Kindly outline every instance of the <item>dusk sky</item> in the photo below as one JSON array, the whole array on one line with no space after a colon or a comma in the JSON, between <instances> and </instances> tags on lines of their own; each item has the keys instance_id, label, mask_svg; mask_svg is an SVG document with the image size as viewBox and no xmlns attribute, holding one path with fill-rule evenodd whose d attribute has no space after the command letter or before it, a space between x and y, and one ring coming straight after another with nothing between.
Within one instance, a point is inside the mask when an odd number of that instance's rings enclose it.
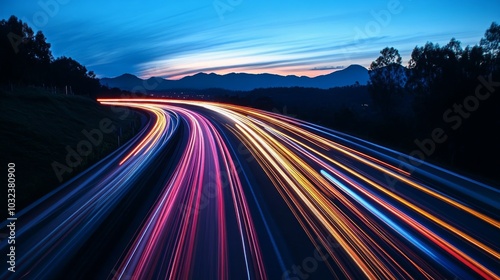
<instances>
[{"instance_id":1,"label":"dusk sky","mask_svg":"<svg viewBox=\"0 0 500 280\"><path fill-rule=\"evenodd\" d=\"M241 0L167 1L147 0L119 1L73 0L7 1L0 2L0 18L5 19L14 14L27 23L35 30L42 30L51 44L54 57L67 56L74 58L101 77L114 77L128 72L144 78L152 76L174 79L200 72L223 74L233 72L289 74L315 76L328 73L352 64L359 64L368 67L383 47L392 46L399 50L406 64L412 49L417 45L422 46L428 41L445 44L453 37L461 41L463 46L476 44L493 21L500 22L500 1L422 1L418 0L348 1L285 1Z\"/></svg>"}]
</instances>

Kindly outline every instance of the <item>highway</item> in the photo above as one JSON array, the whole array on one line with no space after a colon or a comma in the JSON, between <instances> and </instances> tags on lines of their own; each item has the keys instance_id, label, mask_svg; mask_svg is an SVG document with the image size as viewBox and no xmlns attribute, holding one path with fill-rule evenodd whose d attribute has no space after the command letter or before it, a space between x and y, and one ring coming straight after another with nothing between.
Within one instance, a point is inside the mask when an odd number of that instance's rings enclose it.
<instances>
[{"instance_id":1,"label":"highway","mask_svg":"<svg viewBox=\"0 0 500 280\"><path fill-rule=\"evenodd\" d=\"M19 213L16 222L16 272L0 271L0 279L469 279L500 279L500 190L362 139L289 117L246 107L199 100L137 99L99 99L100 104L141 110L149 116L144 127L135 137L109 156ZM3 239L1 246L4 258L11 246Z\"/></svg>"}]
</instances>

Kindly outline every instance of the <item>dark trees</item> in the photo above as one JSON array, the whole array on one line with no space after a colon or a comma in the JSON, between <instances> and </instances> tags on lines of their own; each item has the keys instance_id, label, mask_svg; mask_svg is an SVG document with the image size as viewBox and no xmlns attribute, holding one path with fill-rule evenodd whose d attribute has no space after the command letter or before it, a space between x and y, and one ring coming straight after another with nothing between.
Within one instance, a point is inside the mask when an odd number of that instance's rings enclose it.
<instances>
[{"instance_id":1,"label":"dark trees","mask_svg":"<svg viewBox=\"0 0 500 280\"><path fill-rule=\"evenodd\" d=\"M401 96L406 80L405 68L401 65L402 61L400 54L395 48L386 47L379 53L381 54L376 60L372 62L369 68L369 75L370 79L369 84L369 90L375 104L382 112L385 115L389 115L394 111L394 107L397 103L396 100Z\"/></svg>"},{"instance_id":2,"label":"dark trees","mask_svg":"<svg viewBox=\"0 0 500 280\"><path fill-rule=\"evenodd\" d=\"M439 145L429 157L440 158L448 163L470 171L474 170L484 174L492 174L496 173L487 162L496 160L500 155L500 149L496 148L500 139L495 132L500 126L500 103L496 93L500 88L500 26L493 22L477 45L462 47L459 41L453 38L444 46L428 42L423 46L416 46L413 50L407 68L402 67L398 51L392 48L383 49L379 58L373 62L370 68L370 89L374 103L385 112L406 106L401 99L393 98L404 94L411 95L413 120L416 139L428 138L430 134L436 127L445 131L447 140Z\"/></svg>"},{"instance_id":3,"label":"dark trees","mask_svg":"<svg viewBox=\"0 0 500 280\"><path fill-rule=\"evenodd\" d=\"M54 60L51 64L50 71L51 76L50 79L52 85L66 89L67 86L70 90L76 94L87 94L99 90L100 86L99 82L92 71L88 71L85 66L70 58L64 56Z\"/></svg>"},{"instance_id":4,"label":"dark trees","mask_svg":"<svg viewBox=\"0 0 500 280\"><path fill-rule=\"evenodd\" d=\"M58 58L54 60L50 49L51 45L46 42L46 38L41 31L35 32L25 23L12 15L8 20L0 20L0 84L21 85L40 86L53 88L54 87L64 91L66 87L71 88L73 93L80 94L92 94L100 89L100 85L93 72L89 71L83 66L73 59L65 57Z\"/></svg>"},{"instance_id":5,"label":"dark trees","mask_svg":"<svg viewBox=\"0 0 500 280\"><path fill-rule=\"evenodd\" d=\"M29 26L16 18L15 16L11 16L8 20L0 20L0 59L1 63L0 70L0 81L3 83L16 83L31 84L38 83L46 78L45 73L42 69L47 68L53 58L50 49L50 45L45 41L45 37L40 31L35 34Z\"/></svg>"}]
</instances>

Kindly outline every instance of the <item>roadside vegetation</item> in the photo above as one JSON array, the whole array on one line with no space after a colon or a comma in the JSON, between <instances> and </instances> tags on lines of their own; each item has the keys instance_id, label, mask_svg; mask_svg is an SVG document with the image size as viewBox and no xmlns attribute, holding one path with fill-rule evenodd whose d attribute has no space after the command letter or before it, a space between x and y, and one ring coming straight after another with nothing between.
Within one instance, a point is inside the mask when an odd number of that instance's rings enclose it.
<instances>
[{"instance_id":1,"label":"roadside vegetation","mask_svg":"<svg viewBox=\"0 0 500 280\"><path fill-rule=\"evenodd\" d=\"M37 199L50 192L79 173L105 157L133 136L141 127L140 115L130 110L126 115L124 111L114 112L111 108L102 106L92 99L82 96L69 96L50 93L38 88L17 87L14 92L4 89L0 89L0 153L2 157L2 166L7 166L8 162L13 162L16 166L16 199L18 211ZM106 124L104 131L101 123Z\"/></svg>"},{"instance_id":2,"label":"roadside vegetation","mask_svg":"<svg viewBox=\"0 0 500 280\"><path fill-rule=\"evenodd\" d=\"M54 58L42 32L35 33L27 24L13 16L6 20L0 20L0 142L1 165L6 167L9 162L16 163L16 212L21 211L25 207L51 191L105 157L135 135L141 127L141 114L131 110L115 110L107 106L102 106L95 101L95 97L112 93L116 93L100 85L93 72L89 71L81 64L69 57ZM118 94L128 94L123 91Z\"/></svg>"}]
</instances>

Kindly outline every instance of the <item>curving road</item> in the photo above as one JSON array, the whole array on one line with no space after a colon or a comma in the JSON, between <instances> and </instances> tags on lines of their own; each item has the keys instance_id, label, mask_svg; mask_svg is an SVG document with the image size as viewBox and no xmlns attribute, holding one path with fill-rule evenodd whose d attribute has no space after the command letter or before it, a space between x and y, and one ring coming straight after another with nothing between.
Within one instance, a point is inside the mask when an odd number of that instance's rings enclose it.
<instances>
[{"instance_id":1,"label":"curving road","mask_svg":"<svg viewBox=\"0 0 500 280\"><path fill-rule=\"evenodd\" d=\"M133 139L108 157L18 214L16 224L16 272L0 271L0 279L350 279L372 278L393 279L500 279L500 190L363 140L289 117L245 107L208 102L160 99L99 99L102 104L143 110L149 117L144 129ZM8 252L10 245L4 239L1 244L2 252Z\"/></svg>"}]
</instances>

